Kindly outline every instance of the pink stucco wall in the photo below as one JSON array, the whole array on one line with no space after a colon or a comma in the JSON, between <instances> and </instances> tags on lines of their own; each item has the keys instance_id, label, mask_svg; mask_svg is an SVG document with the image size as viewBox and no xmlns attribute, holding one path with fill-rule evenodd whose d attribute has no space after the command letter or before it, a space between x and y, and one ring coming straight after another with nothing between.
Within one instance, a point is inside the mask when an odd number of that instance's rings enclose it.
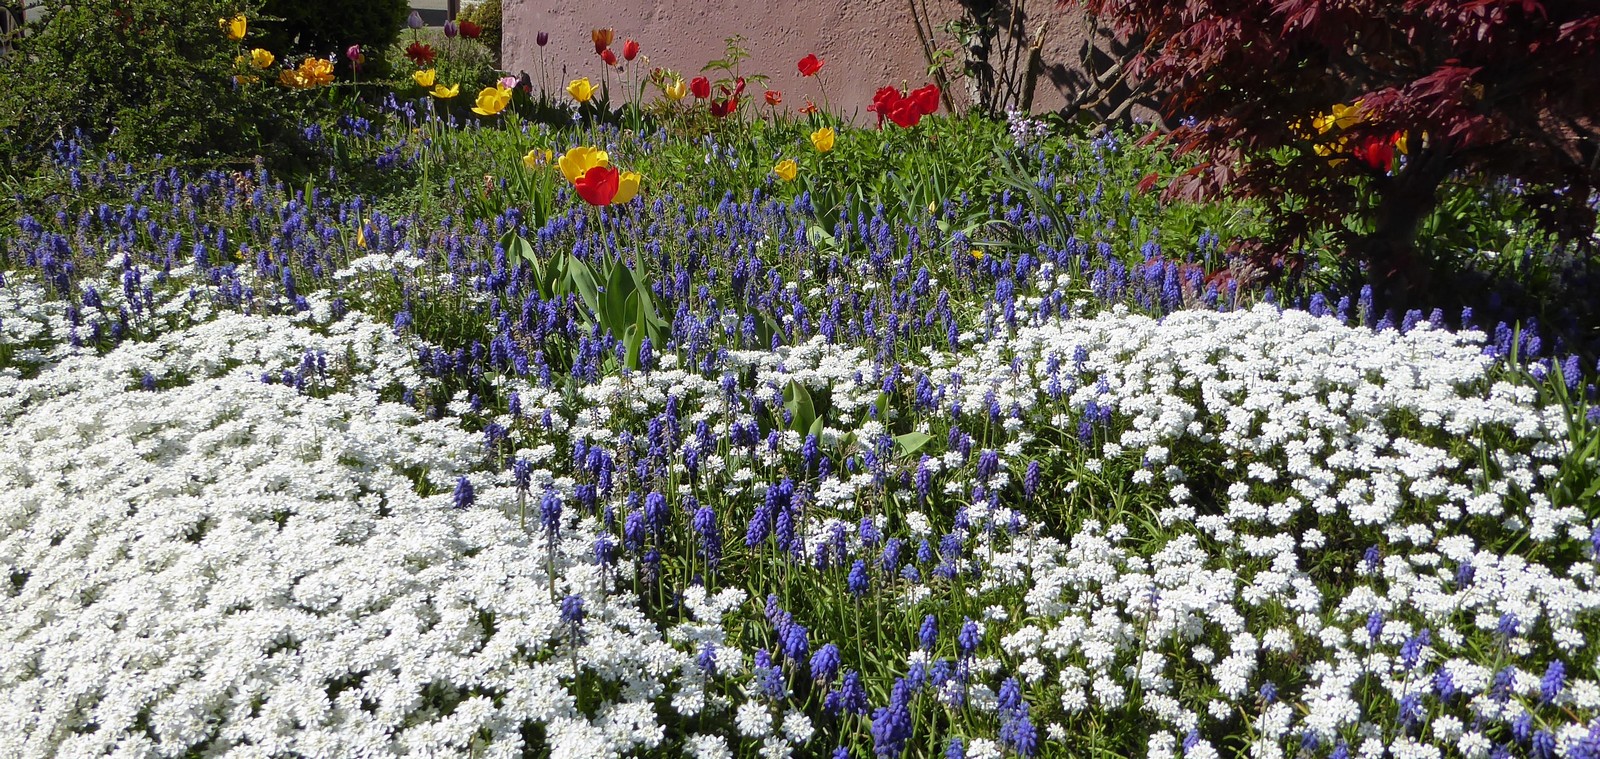
<instances>
[{"instance_id":1,"label":"pink stucco wall","mask_svg":"<svg viewBox=\"0 0 1600 759\"><path fill-rule=\"evenodd\" d=\"M927 61L913 21L913 6L925 31L932 30L934 47L949 50L957 56L945 68L954 75L961 69L955 39L938 27L961 15L961 6L953 0L854 0L846 2L762 2L758 0L616 0L604 3L569 0L503 0L502 59L507 70L538 72L540 49L534 44L537 32L549 32L549 44L543 51L554 83L585 75L598 82L603 66L594 51L589 30L598 26L615 29L613 49L620 53L623 38L638 39L650 66L665 66L692 77L708 61L722 57L725 37L738 33L753 56L743 63L743 72L769 74L769 86L783 93L785 107L799 108L809 96L821 105L823 83L834 112L865 122L872 93L885 84L918 86L930 80ZM1074 7L1060 8L1054 0L1024 0L1018 3L1021 36L1033 38L1041 24L1047 24L1042 58L1044 69L1038 80L1032 111L1058 110L1071 93L1082 87L1079 59L1086 37L1083 15ZM825 60L821 81L799 77L796 62L810 52ZM951 88L959 101L964 99L964 88L957 80ZM1014 35L1004 33L1003 45L1015 45ZM753 85L746 92L760 99L761 88Z\"/></svg>"}]
</instances>

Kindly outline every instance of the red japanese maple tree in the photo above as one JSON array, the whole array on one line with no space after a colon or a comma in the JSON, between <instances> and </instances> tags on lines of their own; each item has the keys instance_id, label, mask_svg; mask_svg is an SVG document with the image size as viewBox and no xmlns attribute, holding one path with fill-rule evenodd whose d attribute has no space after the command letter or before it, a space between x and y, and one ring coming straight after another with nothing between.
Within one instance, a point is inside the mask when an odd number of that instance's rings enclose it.
<instances>
[{"instance_id":1,"label":"red japanese maple tree","mask_svg":"<svg viewBox=\"0 0 1600 759\"><path fill-rule=\"evenodd\" d=\"M1088 9L1145 50L1134 62L1134 74L1166 94L1165 116L1180 121L1169 137L1181 152L1197 152L1205 159L1197 168L1166 183L1169 197L1198 197L1225 190L1274 202L1290 196L1304 199L1304 210L1282 215L1273 248L1280 252L1314 227L1336 230L1373 280L1403 291L1424 278L1413 251L1417 228L1435 206L1439 185L1456 177L1503 178L1524 182L1527 201L1545 228L1585 241L1597 225L1593 194L1600 185L1600 3L1595 0L1087 0ZM1368 232L1348 232L1341 221L1351 215L1366 219Z\"/></svg>"}]
</instances>

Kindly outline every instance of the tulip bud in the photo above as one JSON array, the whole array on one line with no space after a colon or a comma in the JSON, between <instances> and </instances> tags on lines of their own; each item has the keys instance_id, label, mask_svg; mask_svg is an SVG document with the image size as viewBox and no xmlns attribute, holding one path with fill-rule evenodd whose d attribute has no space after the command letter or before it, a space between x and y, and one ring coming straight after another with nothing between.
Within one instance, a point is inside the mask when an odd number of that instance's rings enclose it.
<instances>
[{"instance_id":1,"label":"tulip bud","mask_svg":"<svg viewBox=\"0 0 1600 759\"><path fill-rule=\"evenodd\" d=\"M703 76L697 76L692 79L690 83L690 89L693 95L699 99L704 99L710 96L710 92L711 88L709 80Z\"/></svg>"},{"instance_id":2,"label":"tulip bud","mask_svg":"<svg viewBox=\"0 0 1600 759\"><path fill-rule=\"evenodd\" d=\"M601 57L604 63L609 66L615 66L617 62L617 58L614 52L611 49L607 48L601 51Z\"/></svg>"},{"instance_id":3,"label":"tulip bud","mask_svg":"<svg viewBox=\"0 0 1600 759\"><path fill-rule=\"evenodd\" d=\"M362 57L359 45L350 45L345 52L347 59L353 62L359 61Z\"/></svg>"},{"instance_id":4,"label":"tulip bud","mask_svg":"<svg viewBox=\"0 0 1600 759\"><path fill-rule=\"evenodd\" d=\"M623 58L627 61L632 61L640 53L640 45L636 40L628 39L624 41L623 50Z\"/></svg>"},{"instance_id":5,"label":"tulip bud","mask_svg":"<svg viewBox=\"0 0 1600 759\"><path fill-rule=\"evenodd\" d=\"M444 33L447 38L453 38L457 36L459 29L455 21L451 20L446 22L444 26Z\"/></svg>"},{"instance_id":6,"label":"tulip bud","mask_svg":"<svg viewBox=\"0 0 1600 759\"><path fill-rule=\"evenodd\" d=\"M415 10L412 10L408 18L407 25L410 29L415 30L422 28L424 24L419 12Z\"/></svg>"},{"instance_id":7,"label":"tulip bud","mask_svg":"<svg viewBox=\"0 0 1600 759\"><path fill-rule=\"evenodd\" d=\"M536 34L536 44L541 47L547 46L549 39L548 32L541 31Z\"/></svg>"}]
</instances>

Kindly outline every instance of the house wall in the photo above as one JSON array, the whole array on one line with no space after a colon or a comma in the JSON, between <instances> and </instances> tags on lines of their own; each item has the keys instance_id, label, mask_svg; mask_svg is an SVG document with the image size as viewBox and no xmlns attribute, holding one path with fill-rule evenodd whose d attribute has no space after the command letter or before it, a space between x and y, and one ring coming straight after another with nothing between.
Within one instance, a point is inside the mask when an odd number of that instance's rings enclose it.
<instances>
[{"instance_id":1,"label":"house wall","mask_svg":"<svg viewBox=\"0 0 1600 759\"><path fill-rule=\"evenodd\" d=\"M932 80L917 24L932 37L932 48L949 50L955 56L944 68L953 75L961 70L961 53L953 36L939 27L962 16L963 8L954 0L853 0L849 2L762 2L758 0L616 0L603 4L573 0L503 0L502 58L508 71L526 70L537 78L542 51L552 84L585 75L598 82L604 66L593 50L590 29L603 26L615 29L613 49L620 53L621 41L630 37L640 41L646 61L639 73L660 65L690 76L724 53L724 38L739 33L752 56L742 64L742 73L770 75L769 87L783 92L785 107L800 108L808 96L821 106L825 92L832 111L864 123L873 117L865 111L875 90L886 84L918 86ZM1016 23L996 40L995 49L1016 49L1020 38L1034 39L1043 23L1042 66L1032 104L1033 113L1058 110L1084 88L1083 67L1078 63L1089 38L1085 17L1074 3L1063 9L1053 0L1018 0ZM806 80L797 73L796 62L810 52L826 61L820 77ZM965 102L965 86L957 79L951 88L957 100ZM549 32L549 45L541 50L534 42L539 31ZM1155 112L1142 107L1131 114L1151 119ZM761 98L761 87L752 84L746 93Z\"/></svg>"}]
</instances>

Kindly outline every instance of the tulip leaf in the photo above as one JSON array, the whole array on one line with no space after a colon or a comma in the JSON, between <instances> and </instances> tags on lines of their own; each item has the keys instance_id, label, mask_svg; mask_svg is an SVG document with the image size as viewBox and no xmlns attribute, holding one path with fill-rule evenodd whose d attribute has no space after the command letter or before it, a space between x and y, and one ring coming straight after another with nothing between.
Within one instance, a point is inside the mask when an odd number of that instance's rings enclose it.
<instances>
[{"instance_id":1,"label":"tulip leaf","mask_svg":"<svg viewBox=\"0 0 1600 759\"><path fill-rule=\"evenodd\" d=\"M814 436L820 441L825 427L823 416L819 415L812 423L808 429L807 434Z\"/></svg>"},{"instance_id":2,"label":"tulip leaf","mask_svg":"<svg viewBox=\"0 0 1600 759\"><path fill-rule=\"evenodd\" d=\"M598 320L601 315L598 289L593 272L588 265L575 255L568 254L564 257L567 279L573 289L580 297L589 311Z\"/></svg>"},{"instance_id":3,"label":"tulip leaf","mask_svg":"<svg viewBox=\"0 0 1600 759\"><path fill-rule=\"evenodd\" d=\"M814 406L809 392L804 385L791 380L784 390L785 407L789 410L792 416L791 429L803 433L809 430L817 419Z\"/></svg>"},{"instance_id":4,"label":"tulip leaf","mask_svg":"<svg viewBox=\"0 0 1600 759\"><path fill-rule=\"evenodd\" d=\"M638 293L640 293L640 305L651 329L650 334L652 341L659 343L663 335L663 331L670 328L670 323L660 316L660 312L655 306L648 277L642 270L635 268L628 269Z\"/></svg>"},{"instance_id":5,"label":"tulip leaf","mask_svg":"<svg viewBox=\"0 0 1600 759\"><path fill-rule=\"evenodd\" d=\"M538 258L531 243L525 238L511 230L502 235L500 242L507 255L508 262L513 264L519 260L524 261L533 270L535 279L543 296L548 297L547 286L545 279L545 270Z\"/></svg>"},{"instance_id":6,"label":"tulip leaf","mask_svg":"<svg viewBox=\"0 0 1600 759\"><path fill-rule=\"evenodd\" d=\"M625 348L625 362L628 369L638 370L640 366L640 349L644 335L644 330L638 325L631 325L626 328L623 337Z\"/></svg>"},{"instance_id":7,"label":"tulip leaf","mask_svg":"<svg viewBox=\"0 0 1600 759\"><path fill-rule=\"evenodd\" d=\"M604 312L601 316L602 326L621 336L624 329L634 321L630 308L631 298L635 291L634 280L621 262L615 262L611 267L606 281L604 297Z\"/></svg>"},{"instance_id":8,"label":"tulip leaf","mask_svg":"<svg viewBox=\"0 0 1600 759\"><path fill-rule=\"evenodd\" d=\"M924 447L928 442L932 440L932 436L921 432L914 431L893 437L903 456L910 456Z\"/></svg>"}]
</instances>

